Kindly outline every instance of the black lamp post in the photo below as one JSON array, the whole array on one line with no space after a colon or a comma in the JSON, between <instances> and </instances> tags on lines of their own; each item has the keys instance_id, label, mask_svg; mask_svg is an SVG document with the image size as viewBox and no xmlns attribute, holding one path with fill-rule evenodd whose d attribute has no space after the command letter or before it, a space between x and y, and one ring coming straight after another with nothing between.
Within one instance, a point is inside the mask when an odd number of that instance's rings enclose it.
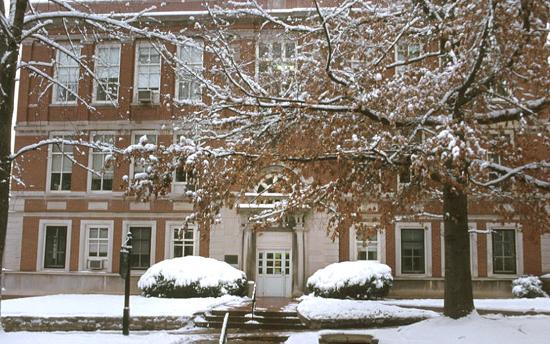
<instances>
[{"instance_id":1,"label":"black lamp post","mask_svg":"<svg viewBox=\"0 0 550 344\"><path fill-rule=\"evenodd\" d=\"M125 241L121 247L120 254L120 266L119 273L121 277L125 280L125 293L123 315L123 335L129 335L129 309L130 287L130 278L131 266L130 257L132 246L132 236L131 232L128 232Z\"/></svg>"}]
</instances>

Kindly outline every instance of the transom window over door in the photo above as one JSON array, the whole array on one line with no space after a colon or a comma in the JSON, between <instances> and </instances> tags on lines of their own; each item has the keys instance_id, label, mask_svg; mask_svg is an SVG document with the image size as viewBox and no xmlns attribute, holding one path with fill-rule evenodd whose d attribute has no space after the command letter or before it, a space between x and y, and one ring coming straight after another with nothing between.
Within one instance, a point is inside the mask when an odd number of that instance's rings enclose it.
<instances>
[{"instance_id":1,"label":"transom window over door","mask_svg":"<svg viewBox=\"0 0 550 344\"><path fill-rule=\"evenodd\" d=\"M189 256L195 254L195 238L194 229L190 228L173 228L173 258L180 257Z\"/></svg>"},{"instance_id":2,"label":"transom window over door","mask_svg":"<svg viewBox=\"0 0 550 344\"><path fill-rule=\"evenodd\" d=\"M151 227L139 227L130 227L129 230L132 234L132 248L130 257L131 261L131 267L135 269L146 269L150 266L151 250Z\"/></svg>"},{"instance_id":3,"label":"transom window over door","mask_svg":"<svg viewBox=\"0 0 550 344\"><path fill-rule=\"evenodd\" d=\"M494 229L492 235L493 273L498 274L517 274L516 255L516 246L515 229Z\"/></svg>"},{"instance_id":4,"label":"transom window over door","mask_svg":"<svg viewBox=\"0 0 550 344\"><path fill-rule=\"evenodd\" d=\"M57 83L53 86L54 96L54 103L70 103L76 101L78 92L78 84L80 75L80 67L78 62L80 55L80 47L77 46L73 47L70 45L64 45L64 48L72 54L70 55L57 49L55 69L55 75ZM76 56L76 60L72 58Z\"/></svg>"},{"instance_id":5,"label":"transom window over door","mask_svg":"<svg viewBox=\"0 0 550 344\"><path fill-rule=\"evenodd\" d=\"M67 226L46 226L45 231L44 267L45 268L64 269L66 260L67 230Z\"/></svg>"},{"instance_id":6,"label":"transom window over door","mask_svg":"<svg viewBox=\"0 0 550 344\"><path fill-rule=\"evenodd\" d=\"M420 228L416 229L401 229L401 273L418 274L425 274L425 254L424 229Z\"/></svg>"},{"instance_id":7,"label":"transom window over door","mask_svg":"<svg viewBox=\"0 0 550 344\"><path fill-rule=\"evenodd\" d=\"M51 155L50 178L50 191L66 191L71 190L72 163L73 149L73 145L68 145L62 142L63 143L56 143L51 146ZM67 136L55 136L55 138L66 139L71 139Z\"/></svg>"},{"instance_id":8,"label":"transom window over door","mask_svg":"<svg viewBox=\"0 0 550 344\"><path fill-rule=\"evenodd\" d=\"M99 45L96 49L95 59L97 80L95 82L95 101L100 102L117 101L119 88L120 53L120 46L116 45Z\"/></svg>"},{"instance_id":9,"label":"transom window over door","mask_svg":"<svg viewBox=\"0 0 550 344\"><path fill-rule=\"evenodd\" d=\"M113 166L105 167L105 161L109 153L101 151L96 149L92 149L92 169L97 173L90 173L91 177L91 183L90 188L94 191L112 191L112 186L114 170ZM114 145L114 135L96 134L93 137L93 142L99 142Z\"/></svg>"}]
</instances>

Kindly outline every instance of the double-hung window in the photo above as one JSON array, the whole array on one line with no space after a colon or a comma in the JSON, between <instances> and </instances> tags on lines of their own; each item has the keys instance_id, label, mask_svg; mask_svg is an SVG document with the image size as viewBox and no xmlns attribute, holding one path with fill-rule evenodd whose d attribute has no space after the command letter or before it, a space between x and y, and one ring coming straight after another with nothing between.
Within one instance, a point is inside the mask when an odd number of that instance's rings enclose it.
<instances>
[{"instance_id":1,"label":"double-hung window","mask_svg":"<svg viewBox=\"0 0 550 344\"><path fill-rule=\"evenodd\" d=\"M140 44L137 48L137 79L136 92L137 100L141 102L146 101L157 103L159 102L160 79L161 65L161 60L159 51L153 45ZM151 96L148 100L141 94L145 94ZM144 92L140 93L142 91L146 91Z\"/></svg>"},{"instance_id":2,"label":"double-hung window","mask_svg":"<svg viewBox=\"0 0 550 344\"><path fill-rule=\"evenodd\" d=\"M80 57L80 46L65 45L63 46L70 54L70 55L60 50L57 50L55 68L55 81L53 89L54 97L54 103L71 103L76 102L78 91L78 86L80 74L80 67L78 61Z\"/></svg>"},{"instance_id":3,"label":"double-hung window","mask_svg":"<svg viewBox=\"0 0 550 344\"><path fill-rule=\"evenodd\" d=\"M258 78L262 86L270 92L277 94L284 94L289 92L296 70L296 43L292 41L283 39L277 40L265 40L259 43L257 57L258 55Z\"/></svg>"},{"instance_id":4,"label":"double-hung window","mask_svg":"<svg viewBox=\"0 0 550 344\"><path fill-rule=\"evenodd\" d=\"M358 235L356 240L357 250L357 260L371 260L375 261L378 260L378 234L379 233L375 232L370 235L364 240L364 238Z\"/></svg>"},{"instance_id":5,"label":"double-hung window","mask_svg":"<svg viewBox=\"0 0 550 344\"><path fill-rule=\"evenodd\" d=\"M517 274L516 257L516 244L515 229L494 229L492 233L493 274Z\"/></svg>"},{"instance_id":6,"label":"double-hung window","mask_svg":"<svg viewBox=\"0 0 550 344\"><path fill-rule=\"evenodd\" d=\"M196 254L195 253L195 234L193 228L185 228L179 227L177 228L173 228L172 232L173 238L172 242L173 246L172 248L173 252L173 257L182 257Z\"/></svg>"},{"instance_id":7,"label":"double-hung window","mask_svg":"<svg viewBox=\"0 0 550 344\"><path fill-rule=\"evenodd\" d=\"M201 101L202 92L201 91L201 84L197 77L197 76L201 76L203 68L203 45L199 42L193 42L195 43L180 46L178 50L178 62L180 65L178 72L177 98L179 101L196 102Z\"/></svg>"},{"instance_id":8,"label":"double-hung window","mask_svg":"<svg viewBox=\"0 0 550 344\"><path fill-rule=\"evenodd\" d=\"M422 50L421 44L417 43L401 43L396 45L395 52L395 57L396 63L405 63L416 58L420 57ZM409 65L406 64L395 67L396 73L402 73L407 69Z\"/></svg>"},{"instance_id":9,"label":"double-hung window","mask_svg":"<svg viewBox=\"0 0 550 344\"><path fill-rule=\"evenodd\" d=\"M403 228L401 231L401 272L405 274L425 274L425 250L424 229L420 228Z\"/></svg>"},{"instance_id":10,"label":"double-hung window","mask_svg":"<svg viewBox=\"0 0 550 344\"><path fill-rule=\"evenodd\" d=\"M92 226L87 228L88 258L88 268L95 269L102 269L105 267L101 264L108 259L109 237L109 228L100 226ZM95 265L97 261L101 265Z\"/></svg>"},{"instance_id":11,"label":"double-hung window","mask_svg":"<svg viewBox=\"0 0 550 344\"><path fill-rule=\"evenodd\" d=\"M149 166L146 159L142 157L143 158L138 158L134 160L133 167L133 174L134 176L139 173L147 172L147 170ZM134 134L134 144L138 144L144 135L147 139L148 144L152 144L156 145L157 143L157 135L155 134Z\"/></svg>"},{"instance_id":12,"label":"double-hung window","mask_svg":"<svg viewBox=\"0 0 550 344\"><path fill-rule=\"evenodd\" d=\"M64 142L59 143L54 143L51 147L50 176L50 191L67 191L71 190L72 163L73 153L73 146L69 145ZM67 136L57 136L54 138L65 139L71 139Z\"/></svg>"},{"instance_id":13,"label":"double-hung window","mask_svg":"<svg viewBox=\"0 0 550 344\"><path fill-rule=\"evenodd\" d=\"M152 231L151 227L133 227L128 228L132 235L132 248L130 256L131 263L130 264L132 268L137 269L146 269L150 266L151 252L151 235Z\"/></svg>"},{"instance_id":14,"label":"double-hung window","mask_svg":"<svg viewBox=\"0 0 550 344\"><path fill-rule=\"evenodd\" d=\"M120 45L99 45L96 47L95 62L96 79L94 87L94 100L97 102L116 102L118 98L119 86L120 56Z\"/></svg>"},{"instance_id":15,"label":"double-hung window","mask_svg":"<svg viewBox=\"0 0 550 344\"><path fill-rule=\"evenodd\" d=\"M67 226L48 226L45 227L45 236L43 264L43 268L61 269L65 268L67 249Z\"/></svg>"},{"instance_id":16,"label":"double-hung window","mask_svg":"<svg viewBox=\"0 0 550 344\"><path fill-rule=\"evenodd\" d=\"M93 191L111 191L112 187L114 170L113 166L106 167L105 164L106 159L109 153L96 149L92 149L91 156L91 168L94 173L90 172L91 180L90 189ZM114 145L114 135L102 134L93 134L93 142Z\"/></svg>"}]
</instances>

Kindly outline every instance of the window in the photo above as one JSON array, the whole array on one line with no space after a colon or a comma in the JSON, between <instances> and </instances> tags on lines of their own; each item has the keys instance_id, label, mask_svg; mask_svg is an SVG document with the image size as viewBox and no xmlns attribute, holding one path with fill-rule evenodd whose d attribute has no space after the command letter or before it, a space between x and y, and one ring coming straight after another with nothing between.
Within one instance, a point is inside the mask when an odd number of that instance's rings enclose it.
<instances>
[{"instance_id":1,"label":"window","mask_svg":"<svg viewBox=\"0 0 550 344\"><path fill-rule=\"evenodd\" d=\"M180 69L178 73L177 99L180 101L200 101L202 96L201 89L201 85L198 79L193 74L201 75L203 66L203 52L202 45L198 43L195 45L187 45L179 47L178 54L179 62L183 65Z\"/></svg>"},{"instance_id":2,"label":"window","mask_svg":"<svg viewBox=\"0 0 550 344\"><path fill-rule=\"evenodd\" d=\"M401 273L420 274L425 274L425 252L424 233L424 229L405 229L401 229Z\"/></svg>"},{"instance_id":3,"label":"window","mask_svg":"<svg viewBox=\"0 0 550 344\"><path fill-rule=\"evenodd\" d=\"M105 227L90 227L88 230L88 257L99 258L107 257L108 253L108 248L109 240L108 236L109 232L109 229Z\"/></svg>"},{"instance_id":4,"label":"window","mask_svg":"<svg viewBox=\"0 0 550 344\"><path fill-rule=\"evenodd\" d=\"M296 70L296 45L294 41L282 40L267 42L269 41L260 42L258 46L258 77L262 85L269 91L276 94L282 94L287 93L291 85L294 74Z\"/></svg>"},{"instance_id":5,"label":"window","mask_svg":"<svg viewBox=\"0 0 550 344\"><path fill-rule=\"evenodd\" d=\"M68 103L75 102L77 98L80 69L79 63L69 55L64 52L57 50L55 69L55 76L57 83L53 86L54 99L54 103ZM67 45L65 45L64 48L79 58L80 54L80 48Z\"/></svg>"},{"instance_id":6,"label":"window","mask_svg":"<svg viewBox=\"0 0 550 344\"><path fill-rule=\"evenodd\" d=\"M120 57L120 46L112 45L100 45L96 47L95 62L95 70L97 79L95 82L94 101L101 102L115 101L118 99L119 81Z\"/></svg>"},{"instance_id":7,"label":"window","mask_svg":"<svg viewBox=\"0 0 550 344\"><path fill-rule=\"evenodd\" d=\"M90 173L91 181L90 189L93 191L111 191L112 187L114 170L113 166L105 167L105 161L109 153L96 149L92 149L91 158L91 168L95 173ZM106 144L110 144L114 146L114 136L106 134L95 134L93 137L93 142L100 142Z\"/></svg>"},{"instance_id":8,"label":"window","mask_svg":"<svg viewBox=\"0 0 550 344\"><path fill-rule=\"evenodd\" d=\"M493 272L495 274L517 274L516 263L516 250L515 229L494 229L492 234Z\"/></svg>"},{"instance_id":9,"label":"window","mask_svg":"<svg viewBox=\"0 0 550 344\"><path fill-rule=\"evenodd\" d=\"M63 143L56 143L51 146L50 178L50 191L64 191L71 190L72 163L73 149L72 145L70 145ZM55 136L55 138L65 139L69 139L69 136Z\"/></svg>"},{"instance_id":10,"label":"window","mask_svg":"<svg viewBox=\"0 0 550 344\"><path fill-rule=\"evenodd\" d=\"M402 62L406 62L416 58L420 57L421 52L422 48L420 44L417 43L405 44L402 43L397 45L395 51L396 51L395 55L396 63ZM396 73L401 73L405 71L410 65L400 65L395 68Z\"/></svg>"},{"instance_id":11,"label":"window","mask_svg":"<svg viewBox=\"0 0 550 344\"><path fill-rule=\"evenodd\" d=\"M173 257L182 257L196 254L195 253L195 239L194 241L195 234L193 228L175 228L172 230L173 234Z\"/></svg>"},{"instance_id":12,"label":"window","mask_svg":"<svg viewBox=\"0 0 550 344\"><path fill-rule=\"evenodd\" d=\"M151 252L151 227L130 227L129 230L132 234L132 248L130 256L131 263L131 267L135 269L146 269L150 266Z\"/></svg>"},{"instance_id":13,"label":"window","mask_svg":"<svg viewBox=\"0 0 550 344\"><path fill-rule=\"evenodd\" d=\"M148 164L146 160L143 158L138 158L138 159L134 161L133 168L133 172L134 176L138 173L142 173L147 171ZM157 135L155 134L135 134L134 137L134 143L136 144L140 142L141 142L141 138L145 136L147 138L147 142L150 144L155 144L156 146L157 140Z\"/></svg>"},{"instance_id":14,"label":"window","mask_svg":"<svg viewBox=\"0 0 550 344\"><path fill-rule=\"evenodd\" d=\"M160 78L161 65L160 60L160 53L153 46L145 45L140 45L137 49L137 75L136 96L139 96L139 91L151 91L154 96L151 100L153 102L159 102Z\"/></svg>"},{"instance_id":15,"label":"window","mask_svg":"<svg viewBox=\"0 0 550 344\"><path fill-rule=\"evenodd\" d=\"M359 234L356 238L357 252L357 260L378 260L378 233L376 232L369 236L368 236L367 240L363 240L363 239Z\"/></svg>"},{"instance_id":16,"label":"window","mask_svg":"<svg viewBox=\"0 0 550 344\"><path fill-rule=\"evenodd\" d=\"M290 252L271 252L263 251L258 253L258 275L290 275Z\"/></svg>"},{"instance_id":17,"label":"window","mask_svg":"<svg viewBox=\"0 0 550 344\"><path fill-rule=\"evenodd\" d=\"M44 257L43 261L44 268L65 269L67 246L67 226L45 226L45 236Z\"/></svg>"}]
</instances>

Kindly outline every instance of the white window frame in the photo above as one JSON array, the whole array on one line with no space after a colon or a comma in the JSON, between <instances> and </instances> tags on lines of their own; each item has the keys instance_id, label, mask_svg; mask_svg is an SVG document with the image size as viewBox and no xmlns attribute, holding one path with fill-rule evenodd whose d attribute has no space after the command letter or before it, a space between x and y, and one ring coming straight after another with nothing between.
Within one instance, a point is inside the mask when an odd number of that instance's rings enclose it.
<instances>
[{"instance_id":1,"label":"white window frame","mask_svg":"<svg viewBox=\"0 0 550 344\"><path fill-rule=\"evenodd\" d=\"M394 227L395 231L396 265L396 276L413 278L416 277L421 278L432 277L432 227L430 222L396 222ZM418 274L402 273L401 266L401 229L424 229L424 247L425 255L424 259L425 265L424 274Z\"/></svg>"},{"instance_id":2,"label":"white window frame","mask_svg":"<svg viewBox=\"0 0 550 344\"><path fill-rule=\"evenodd\" d=\"M92 179L93 177L92 172L88 171L87 190L93 193L112 193L114 190L92 190ZM113 131L98 131L90 133L90 141L93 141L94 135L105 135L103 136L112 135L114 138L114 144L116 144L116 140L117 134ZM93 170L93 161L94 153L93 148L89 148L88 157L88 167ZM96 153L96 155L106 154L108 153ZM114 182L114 167L113 169L113 184ZM103 181L103 175L102 178Z\"/></svg>"},{"instance_id":3,"label":"white window frame","mask_svg":"<svg viewBox=\"0 0 550 344\"><path fill-rule=\"evenodd\" d=\"M394 59L395 63L405 62L409 60L410 59L411 51L411 46L416 45L420 46L419 47L419 57L422 56L424 47L423 44L416 42L399 42L395 45L394 50ZM407 56L405 60L399 60L398 58L399 56L398 51L399 47L405 46L403 45L406 45L407 49ZM411 65L409 64L405 64L407 65L403 65L397 66L395 68L395 74L398 75L409 69Z\"/></svg>"},{"instance_id":4,"label":"white window frame","mask_svg":"<svg viewBox=\"0 0 550 344\"><path fill-rule=\"evenodd\" d=\"M41 219L39 222L38 251L36 265L36 271L53 271L57 272L62 271L70 271L71 246L72 230L72 220ZM63 269L51 268L44 268L44 259L46 240L45 241L46 229L49 226L63 226L67 228L66 248L65 261L65 266Z\"/></svg>"},{"instance_id":5,"label":"white window frame","mask_svg":"<svg viewBox=\"0 0 550 344\"><path fill-rule=\"evenodd\" d=\"M377 261L382 263L386 262L385 252L385 248L386 234L384 229L379 228L377 231ZM357 259L358 251L358 247L357 232L355 226L350 227L350 260L355 261L359 259ZM380 224L370 222L365 224L369 227L376 227Z\"/></svg>"},{"instance_id":6,"label":"white window frame","mask_svg":"<svg viewBox=\"0 0 550 344\"><path fill-rule=\"evenodd\" d=\"M176 229L181 228L184 221L166 221L165 228L165 259L169 259L174 258L174 248L173 231ZM199 255L199 248L200 240L198 226L195 224L188 224L187 227L193 231L193 255Z\"/></svg>"},{"instance_id":7,"label":"white window frame","mask_svg":"<svg viewBox=\"0 0 550 344\"><path fill-rule=\"evenodd\" d=\"M139 48L144 47L150 47L156 50L156 49L152 44L145 42L139 42L135 44L134 61L134 90L133 94L134 104L139 104L138 98L139 84ZM153 94L154 94L153 99L151 104L156 105L160 104L160 92L162 85L162 75L163 69L162 67L163 63L161 54L159 53L159 90L152 90Z\"/></svg>"},{"instance_id":8,"label":"white window frame","mask_svg":"<svg viewBox=\"0 0 550 344\"><path fill-rule=\"evenodd\" d=\"M135 131L131 132L131 141L133 145L139 143L139 139L136 140L136 136L139 136L140 138L145 135L155 135L156 137L156 141L154 144L158 146L159 142L160 136L159 132L151 130L146 130L144 131ZM134 179L135 169L135 159L133 158L132 157L131 162L129 169L129 179L132 180Z\"/></svg>"},{"instance_id":9,"label":"white window frame","mask_svg":"<svg viewBox=\"0 0 550 344\"><path fill-rule=\"evenodd\" d=\"M154 221L127 220L129 221L123 221L123 229L122 233L121 242L124 243L128 233L130 227L151 227L151 237L150 260L150 266L156 263L156 242L157 222L153 220ZM142 275L147 270L131 270L132 275Z\"/></svg>"},{"instance_id":10,"label":"white window frame","mask_svg":"<svg viewBox=\"0 0 550 344\"><path fill-rule=\"evenodd\" d=\"M70 193L72 189L73 182L72 177L72 168L75 163L71 162L71 189L67 190L51 190L51 176L52 172L53 154L53 146L51 143L48 147L48 159L47 163L46 184L46 192L49 193L61 194L64 193ZM50 132L49 137L51 139L57 136L69 137L75 134L71 132ZM73 148L73 153L71 154L74 159L74 145ZM63 156L61 165L63 165L63 159L67 159Z\"/></svg>"},{"instance_id":11,"label":"white window frame","mask_svg":"<svg viewBox=\"0 0 550 344\"><path fill-rule=\"evenodd\" d=\"M97 91L99 87L98 80L94 80L93 87L93 94L92 98L94 103L101 104L108 104L113 103L118 104L118 100L120 93L120 82L121 60L122 48L121 44L113 43L103 43L101 44L97 44L95 48L94 57L95 55L94 62L94 71L97 78L98 74L98 69L99 65L98 52L99 48L118 48L119 52L118 65L118 71L117 75L118 81L116 96L114 99L110 100L109 99L103 100L97 100Z\"/></svg>"},{"instance_id":12,"label":"white window frame","mask_svg":"<svg viewBox=\"0 0 550 344\"><path fill-rule=\"evenodd\" d=\"M203 89L202 85L198 80L199 86L199 96L196 98L191 97L189 98L181 98L180 89L180 83L183 82L181 74L191 74L182 66L178 72L177 70L176 81L176 88L175 86L176 94L176 100L181 103L185 103L196 104L202 102ZM190 70L200 69L200 72L194 71L198 74L202 75L204 68L204 42L197 40L193 43L200 46L201 55L200 59L201 61L200 66L191 64ZM183 47L181 45L177 47L177 55L178 61L181 57L180 55ZM191 47L191 44L186 45Z\"/></svg>"},{"instance_id":13,"label":"white window frame","mask_svg":"<svg viewBox=\"0 0 550 344\"><path fill-rule=\"evenodd\" d=\"M257 82L260 82L260 65L262 61L271 63L273 64L276 60L271 56L268 58L261 58L260 53L260 45L265 44L270 46L270 52L272 51L272 47L274 43L281 43L281 60L284 64L288 62L294 64L294 74L296 74L298 69L298 62L297 58L298 54L298 44L294 41L281 36L276 33L269 33L261 36L257 41L255 48L255 78ZM286 43L294 43L294 58L286 58Z\"/></svg>"},{"instance_id":14,"label":"white window frame","mask_svg":"<svg viewBox=\"0 0 550 344\"><path fill-rule=\"evenodd\" d=\"M109 273L113 271L113 246L114 224L114 220L81 220L80 229L80 248L79 271L90 271L102 273L108 272ZM87 266L87 260L89 256L88 233L89 229L94 227L107 228L108 230L108 252L105 258L106 263L103 270L89 270Z\"/></svg>"},{"instance_id":15,"label":"white window frame","mask_svg":"<svg viewBox=\"0 0 550 344\"><path fill-rule=\"evenodd\" d=\"M173 179L172 186L172 193L184 193L187 191L188 181L177 181L176 178L176 169L175 171L174 169L172 181ZM175 143L179 143L178 137L181 136L186 135L182 132L178 132L173 135L173 142ZM177 160L175 160L175 163L177 163Z\"/></svg>"},{"instance_id":16,"label":"white window frame","mask_svg":"<svg viewBox=\"0 0 550 344\"><path fill-rule=\"evenodd\" d=\"M487 234L487 273L488 277L512 278L520 276L524 274L523 232L519 224L513 223L508 223L490 222L486 224ZM497 229L511 230L515 230L516 268L516 274L502 274L493 272L493 268L492 231Z\"/></svg>"},{"instance_id":17,"label":"white window frame","mask_svg":"<svg viewBox=\"0 0 550 344\"><path fill-rule=\"evenodd\" d=\"M59 81L59 72L58 74L60 54L65 53L57 49L56 48L55 55L54 80L56 81L52 86L52 104L57 105L73 105L77 103L78 97L74 100L68 101L64 101L57 99L57 95L59 87L58 83ZM72 46L69 42L59 44L68 50L72 52L73 46L77 51L78 56L81 56L81 47L79 42L75 42ZM80 64L77 62L68 57L77 64L76 68L78 68L78 74L76 92L75 92L78 96L79 89L80 75L81 77ZM76 66L66 67L67 68L73 68Z\"/></svg>"},{"instance_id":18,"label":"white window frame","mask_svg":"<svg viewBox=\"0 0 550 344\"><path fill-rule=\"evenodd\" d=\"M469 233L470 257L470 264L471 274L473 278L479 277L478 260L477 237L477 223L473 222L469 222L468 225L469 228L472 232ZM444 222L440 222L440 229L441 265L441 276L444 277L445 275L445 250L444 233L445 231Z\"/></svg>"}]
</instances>

